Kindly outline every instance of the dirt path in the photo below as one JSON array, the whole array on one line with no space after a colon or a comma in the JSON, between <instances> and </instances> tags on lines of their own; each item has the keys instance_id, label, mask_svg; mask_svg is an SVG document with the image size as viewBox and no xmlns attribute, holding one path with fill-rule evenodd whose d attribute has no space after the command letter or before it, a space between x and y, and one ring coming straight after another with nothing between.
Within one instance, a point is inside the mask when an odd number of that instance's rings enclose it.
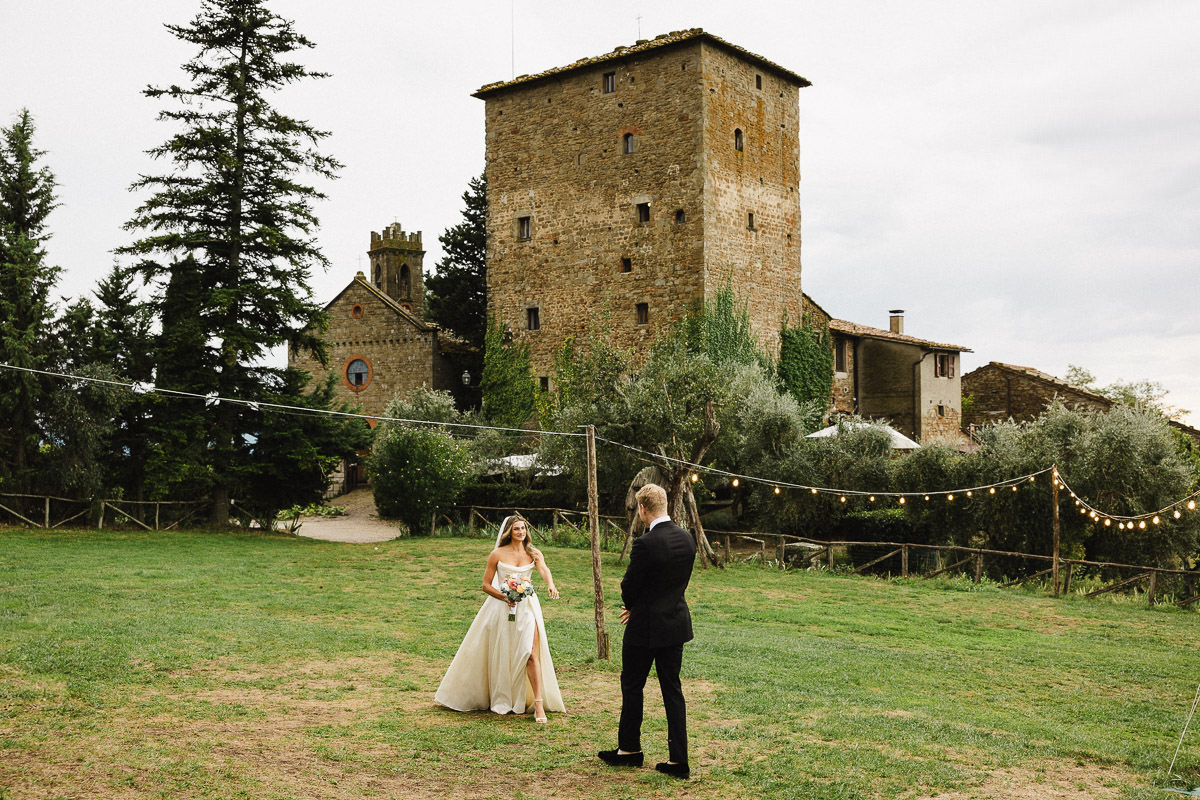
<instances>
[{"instance_id":1,"label":"dirt path","mask_svg":"<svg viewBox=\"0 0 1200 800\"><path fill-rule=\"evenodd\" d=\"M306 517L297 532L299 536L329 541L353 543L369 543L386 541L399 537L400 531L396 524L380 519L376 513L372 490L363 488L331 500L330 505L344 506L347 514L337 517Z\"/></svg>"}]
</instances>

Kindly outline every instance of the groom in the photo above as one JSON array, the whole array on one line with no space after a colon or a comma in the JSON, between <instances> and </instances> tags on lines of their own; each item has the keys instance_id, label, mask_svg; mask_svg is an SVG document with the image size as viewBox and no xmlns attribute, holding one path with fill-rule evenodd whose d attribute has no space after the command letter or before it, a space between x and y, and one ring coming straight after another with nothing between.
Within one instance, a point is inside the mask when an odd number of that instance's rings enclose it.
<instances>
[{"instance_id":1,"label":"groom","mask_svg":"<svg viewBox=\"0 0 1200 800\"><path fill-rule=\"evenodd\" d=\"M646 527L646 533L634 541L627 570L621 584L623 607L619 617L625 626L621 675L622 705L618 735L618 749L598 752L600 759L613 766L641 766L643 762L640 737L643 714L643 691L652 663L656 669L665 707L668 729L669 761L656 764L656 770L671 776L686 779L691 775L688 761L685 702L679 677L684 643L693 639L690 613L684 598L696 554L696 543L693 537L671 521L667 513L667 498L662 486L648 484L637 491L638 513Z\"/></svg>"}]
</instances>

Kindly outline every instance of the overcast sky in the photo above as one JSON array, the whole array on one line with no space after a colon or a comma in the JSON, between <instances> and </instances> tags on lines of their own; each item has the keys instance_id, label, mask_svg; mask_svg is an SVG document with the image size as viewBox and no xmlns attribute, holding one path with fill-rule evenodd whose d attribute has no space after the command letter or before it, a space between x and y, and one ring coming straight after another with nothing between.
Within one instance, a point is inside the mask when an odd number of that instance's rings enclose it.
<instances>
[{"instance_id":1,"label":"overcast sky","mask_svg":"<svg viewBox=\"0 0 1200 800\"><path fill-rule=\"evenodd\" d=\"M318 301L328 301L365 265L370 233L394 222L424 233L427 271L442 257L437 236L461 219L461 193L483 167L483 102L469 95L484 84L563 65L672 30L699 27L805 76L813 85L800 91L803 288L836 318L886 328L889 308L905 309L907 334L968 347L965 371L993 360L1031 366L1062 378L1070 363L1088 368L1103 385L1118 380L1159 380L1200 427L1200 282L1200 4L1192 0L1008 0L1002 3L914 0L901 3L795 0L656 2L649 0L501 0L439 3L371 0L278 0L271 5L318 45L304 60L333 77L288 90L276 101L281 110L333 132L324 149L346 165L320 208L320 244L334 266L312 280ZM21 106L33 111L45 160L57 176L62 206L51 216L50 260L66 269L60 292L70 297L88 294L114 261L111 250L131 240L121 227L143 196L127 191L137 174L162 170L143 153L169 134L142 87L182 80L178 67L193 53L162 27L192 19L200 0L0 1L0 121L7 125Z\"/></svg>"}]
</instances>

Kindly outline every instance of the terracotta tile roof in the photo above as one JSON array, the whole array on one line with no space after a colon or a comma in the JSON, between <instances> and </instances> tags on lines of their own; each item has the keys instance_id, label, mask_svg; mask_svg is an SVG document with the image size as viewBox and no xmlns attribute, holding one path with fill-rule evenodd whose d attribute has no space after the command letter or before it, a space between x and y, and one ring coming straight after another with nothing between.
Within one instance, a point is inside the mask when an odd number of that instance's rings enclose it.
<instances>
[{"instance_id":1,"label":"terracotta tile roof","mask_svg":"<svg viewBox=\"0 0 1200 800\"><path fill-rule=\"evenodd\" d=\"M808 80L756 54L697 28L693 28L659 35L650 40L640 40L632 46L620 46L606 54L580 59L571 64L531 75L521 75L512 80L496 82L485 85L472 95L481 98L501 90L533 83L575 70L587 68L641 54L649 51L695 41L703 41L716 45L745 59L756 63L802 87L812 85Z\"/></svg>"},{"instance_id":2,"label":"terracotta tile roof","mask_svg":"<svg viewBox=\"0 0 1200 800\"><path fill-rule=\"evenodd\" d=\"M894 333L890 331L857 324L843 320L831 319L829 325L831 330L847 335L868 338L881 339L919 346L923 347L964 352L974 352L969 348L958 345L934 342L905 334Z\"/></svg>"}]
</instances>

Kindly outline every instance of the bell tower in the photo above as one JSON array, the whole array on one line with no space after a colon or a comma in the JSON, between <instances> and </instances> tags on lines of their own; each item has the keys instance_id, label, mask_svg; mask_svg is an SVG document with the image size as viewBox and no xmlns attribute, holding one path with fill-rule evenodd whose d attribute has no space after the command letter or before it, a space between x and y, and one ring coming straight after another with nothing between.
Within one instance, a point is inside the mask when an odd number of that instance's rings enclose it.
<instances>
[{"instance_id":1,"label":"bell tower","mask_svg":"<svg viewBox=\"0 0 1200 800\"><path fill-rule=\"evenodd\" d=\"M423 249L421 232L406 233L399 222L383 228L382 234L372 231L369 253L371 268L371 281L374 286L402 305L420 320L424 319Z\"/></svg>"}]
</instances>

